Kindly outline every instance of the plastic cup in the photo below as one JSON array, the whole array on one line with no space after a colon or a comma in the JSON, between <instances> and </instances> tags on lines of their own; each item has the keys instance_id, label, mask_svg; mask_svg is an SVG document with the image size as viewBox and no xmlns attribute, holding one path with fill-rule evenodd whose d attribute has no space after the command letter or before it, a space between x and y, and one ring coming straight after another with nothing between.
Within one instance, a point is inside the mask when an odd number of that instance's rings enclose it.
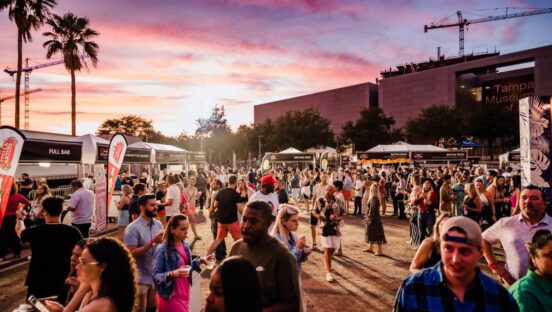
<instances>
[{"instance_id":1,"label":"plastic cup","mask_svg":"<svg viewBox=\"0 0 552 312\"><path fill-rule=\"evenodd\" d=\"M180 267L180 270L183 272L185 272L189 274L191 270L191 266L188 265Z\"/></svg>"},{"instance_id":2,"label":"plastic cup","mask_svg":"<svg viewBox=\"0 0 552 312\"><path fill-rule=\"evenodd\" d=\"M313 249L311 245L306 245L303 247L303 251L306 253L308 253L312 251Z\"/></svg>"}]
</instances>

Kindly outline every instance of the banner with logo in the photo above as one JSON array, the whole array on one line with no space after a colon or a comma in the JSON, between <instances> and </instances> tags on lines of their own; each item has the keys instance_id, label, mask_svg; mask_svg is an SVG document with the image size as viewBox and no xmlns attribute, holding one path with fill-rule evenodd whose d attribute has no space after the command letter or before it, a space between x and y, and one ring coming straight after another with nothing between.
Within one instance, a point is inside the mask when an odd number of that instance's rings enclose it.
<instances>
[{"instance_id":1,"label":"banner with logo","mask_svg":"<svg viewBox=\"0 0 552 312\"><path fill-rule=\"evenodd\" d=\"M25 136L20 132L14 128L7 126L2 126L0 129L0 142L1 146L0 155L0 187L1 185L0 194L0 228L2 227L2 223L9 198L10 193L18 163L25 140Z\"/></svg>"},{"instance_id":2,"label":"banner with logo","mask_svg":"<svg viewBox=\"0 0 552 312\"><path fill-rule=\"evenodd\" d=\"M115 188L116 180L123 162L128 144L123 134L117 134L112 137L109 148L108 161L108 192L106 210L109 211L110 206L114 189Z\"/></svg>"},{"instance_id":3,"label":"banner with logo","mask_svg":"<svg viewBox=\"0 0 552 312\"><path fill-rule=\"evenodd\" d=\"M103 164L94 165L95 192L96 197L95 206L96 232L101 232L107 229L107 218L108 214L107 205L107 191L106 174L105 167Z\"/></svg>"}]
</instances>

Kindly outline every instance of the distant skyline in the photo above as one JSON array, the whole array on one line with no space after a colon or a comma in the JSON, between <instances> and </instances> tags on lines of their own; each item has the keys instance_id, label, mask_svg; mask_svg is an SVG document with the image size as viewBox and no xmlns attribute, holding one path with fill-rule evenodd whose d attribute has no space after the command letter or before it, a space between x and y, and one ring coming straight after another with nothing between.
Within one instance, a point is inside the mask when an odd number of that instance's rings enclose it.
<instances>
[{"instance_id":1,"label":"distant skyline","mask_svg":"<svg viewBox=\"0 0 552 312\"><path fill-rule=\"evenodd\" d=\"M253 105L376 80L380 71L403 63L424 61L436 56L437 46L447 56L458 55L458 27L424 31L422 26L448 18L447 22L455 22L458 9L468 18L503 14L503 11L485 9L502 7L537 8L552 7L551 1L435 1L397 0L376 1L358 0L126 0L59 0L52 13L60 15L70 12L90 19L90 27L101 33L96 40L100 47L98 67L77 73L77 134L94 133L103 120L133 114L152 120L155 128L167 135L194 134L197 118L207 118L215 105L225 105L228 122L234 130L241 124L253 122ZM465 33L465 53L499 50L503 54L552 44L552 13L471 25ZM30 75L31 89L42 88L41 92L31 94L30 130L70 133L70 76L62 64L37 70ZM9 20L6 10L0 13L0 70L17 65L17 32L15 24ZM50 30L45 26L32 34L34 42L23 45L23 58L31 58L30 65L46 63L43 32ZM15 79L0 71L0 97L14 95ZM13 124L14 100L2 102L2 124ZM24 103L21 97L22 123Z\"/></svg>"}]
</instances>

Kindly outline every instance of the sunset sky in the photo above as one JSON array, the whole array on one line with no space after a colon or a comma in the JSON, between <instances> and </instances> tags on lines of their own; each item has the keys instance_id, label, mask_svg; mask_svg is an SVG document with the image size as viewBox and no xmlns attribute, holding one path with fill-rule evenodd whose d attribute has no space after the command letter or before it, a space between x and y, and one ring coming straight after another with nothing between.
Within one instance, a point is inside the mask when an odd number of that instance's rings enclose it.
<instances>
[{"instance_id":1,"label":"sunset sky","mask_svg":"<svg viewBox=\"0 0 552 312\"><path fill-rule=\"evenodd\" d=\"M438 45L447 57L458 53L458 28L450 28L423 32L423 25L440 21L449 16L448 22L456 21L455 11L460 10L469 18L503 14L504 11L484 10L499 7L543 8L552 6L551 1L494 1L332 0L59 0L53 12L60 15L69 12L90 18L90 27L101 33L96 40L100 47L98 67L77 73L77 130L79 134L94 133L104 119L133 114L152 120L155 128L168 135L177 135L183 131L192 135L198 118L207 117L215 105L224 104L228 120L234 129L241 124L253 122L253 105L369 81L374 82L380 71L407 62L419 62L435 56ZM502 54L552 44L552 13L535 16L471 25L466 33L466 53L499 50ZM31 95L31 130L70 133L70 76L62 65L37 70L31 74L31 89L40 88L45 90ZM17 66L17 35L15 23L9 21L6 10L0 13L0 69ZM30 58L31 65L48 62L42 44L45 40L41 33L50 30L45 26L33 35L33 42L24 45L24 57ZM14 94L14 78L0 72L0 98ZM2 103L2 124L13 124L14 100Z\"/></svg>"}]
</instances>

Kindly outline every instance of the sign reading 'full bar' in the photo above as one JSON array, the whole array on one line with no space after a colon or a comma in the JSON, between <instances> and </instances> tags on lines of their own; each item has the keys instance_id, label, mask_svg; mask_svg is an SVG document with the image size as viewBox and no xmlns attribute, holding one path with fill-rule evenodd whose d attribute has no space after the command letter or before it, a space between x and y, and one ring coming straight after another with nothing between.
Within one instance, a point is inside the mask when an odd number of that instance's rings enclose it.
<instances>
[{"instance_id":1,"label":"sign reading 'full bar'","mask_svg":"<svg viewBox=\"0 0 552 312\"><path fill-rule=\"evenodd\" d=\"M20 162L26 163L43 162L73 163L77 163L81 162L82 152L82 148L80 143L59 142L45 141L35 141L27 140L24 144L20 159Z\"/></svg>"}]
</instances>

